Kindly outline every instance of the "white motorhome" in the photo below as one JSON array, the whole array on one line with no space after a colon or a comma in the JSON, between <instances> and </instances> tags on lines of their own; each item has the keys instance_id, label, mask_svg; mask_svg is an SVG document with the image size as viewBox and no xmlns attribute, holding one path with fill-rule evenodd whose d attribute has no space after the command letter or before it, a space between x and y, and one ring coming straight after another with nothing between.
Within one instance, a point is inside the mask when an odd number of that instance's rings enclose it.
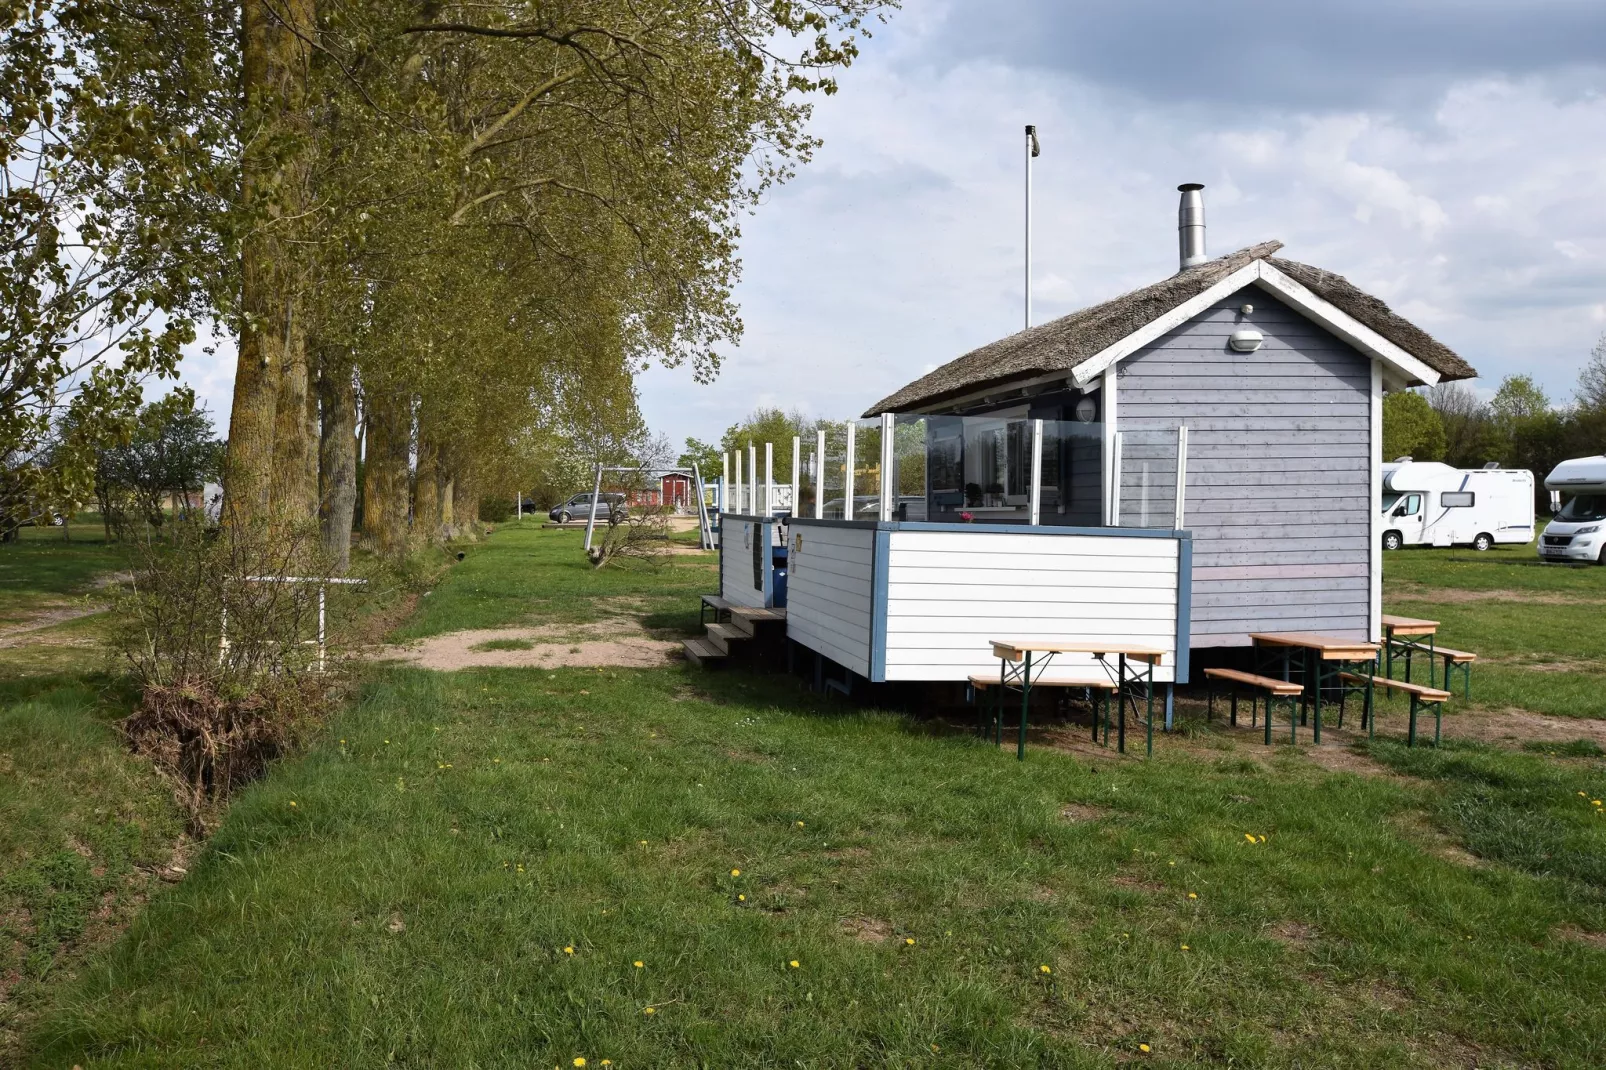
<instances>
[{"instance_id":1,"label":"white motorhome","mask_svg":"<svg viewBox=\"0 0 1606 1070\"><path fill-rule=\"evenodd\" d=\"M1438 462L1416 462L1404 458L1382 466L1382 514L1383 548L1391 550L1407 545L1455 546L1467 545L1481 551L1500 543L1526 544L1534 537L1534 490L1532 473L1525 470L1486 469L1462 471Z\"/></svg>"},{"instance_id":2,"label":"white motorhome","mask_svg":"<svg viewBox=\"0 0 1606 1070\"><path fill-rule=\"evenodd\" d=\"M1562 462L1546 477L1545 485L1548 490L1566 496L1566 501L1546 528L1539 542L1538 551L1542 560L1555 561L1592 562L1606 566L1606 455L1572 459Z\"/></svg>"}]
</instances>

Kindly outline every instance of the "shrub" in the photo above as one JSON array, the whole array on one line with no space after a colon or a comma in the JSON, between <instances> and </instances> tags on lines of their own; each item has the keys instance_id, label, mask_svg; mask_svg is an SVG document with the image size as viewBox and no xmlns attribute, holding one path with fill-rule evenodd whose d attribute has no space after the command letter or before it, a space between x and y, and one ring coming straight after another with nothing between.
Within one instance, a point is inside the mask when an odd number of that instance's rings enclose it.
<instances>
[{"instance_id":1,"label":"shrub","mask_svg":"<svg viewBox=\"0 0 1606 1070\"><path fill-rule=\"evenodd\" d=\"M279 523L229 524L208 532L199 516L169 524L170 539L139 542L133 575L118 603L116 645L142 695L139 706L122 726L133 748L151 758L171 779L197 833L204 831L206 807L253 777L294 744L304 726L315 721L327 703L331 683L319 670L320 583L289 581L288 576L317 581L329 575L321 563L316 525Z\"/></svg>"}]
</instances>

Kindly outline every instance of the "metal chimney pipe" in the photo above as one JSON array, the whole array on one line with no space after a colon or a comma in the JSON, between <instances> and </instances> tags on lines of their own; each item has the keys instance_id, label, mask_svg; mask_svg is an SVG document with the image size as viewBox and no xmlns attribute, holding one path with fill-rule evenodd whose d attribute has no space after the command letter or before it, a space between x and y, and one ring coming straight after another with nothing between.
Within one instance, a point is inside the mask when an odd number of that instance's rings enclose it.
<instances>
[{"instance_id":1,"label":"metal chimney pipe","mask_svg":"<svg viewBox=\"0 0 1606 1070\"><path fill-rule=\"evenodd\" d=\"M1205 187L1198 183L1184 183L1177 188L1181 194L1178 218L1180 271L1203 263L1208 259L1205 242L1205 218L1201 190Z\"/></svg>"}]
</instances>

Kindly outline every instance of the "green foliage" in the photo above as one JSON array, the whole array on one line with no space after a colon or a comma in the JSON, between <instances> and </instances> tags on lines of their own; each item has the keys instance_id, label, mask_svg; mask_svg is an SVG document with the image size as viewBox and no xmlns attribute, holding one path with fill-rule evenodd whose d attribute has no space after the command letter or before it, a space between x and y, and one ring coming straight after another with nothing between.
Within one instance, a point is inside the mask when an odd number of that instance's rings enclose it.
<instances>
[{"instance_id":1,"label":"green foliage","mask_svg":"<svg viewBox=\"0 0 1606 1070\"><path fill-rule=\"evenodd\" d=\"M122 531L132 519L159 529L166 518L165 506L167 497L177 495L180 509L188 508L189 495L200 492L206 483L221 479L222 443L215 438L212 423L205 410L195 409L193 393L185 387L141 408L124 441L100 450L95 463L95 497L110 529ZM194 507L204 508L205 503L195 500Z\"/></svg>"},{"instance_id":2,"label":"green foliage","mask_svg":"<svg viewBox=\"0 0 1606 1070\"><path fill-rule=\"evenodd\" d=\"M676 462L677 466L690 469L694 464L699 468L705 481L711 481L720 478L723 450L718 446L704 442L689 436L685 441L685 450L678 455Z\"/></svg>"},{"instance_id":3,"label":"green foliage","mask_svg":"<svg viewBox=\"0 0 1606 1070\"><path fill-rule=\"evenodd\" d=\"M1445 431L1442 420L1422 395L1414 391L1401 391L1385 396L1383 403L1383 456L1385 461L1391 461L1401 456L1409 456L1418 461L1437 461L1443 459L1446 444Z\"/></svg>"}]
</instances>

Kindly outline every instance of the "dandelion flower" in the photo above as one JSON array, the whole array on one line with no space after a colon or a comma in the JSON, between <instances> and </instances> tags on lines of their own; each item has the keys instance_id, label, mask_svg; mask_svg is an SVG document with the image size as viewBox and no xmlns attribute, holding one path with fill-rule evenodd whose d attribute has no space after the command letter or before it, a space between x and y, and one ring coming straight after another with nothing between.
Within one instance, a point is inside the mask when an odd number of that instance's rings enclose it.
<instances>
[{"instance_id":1,"label":"dandelion flower","mask_svg":"<svg viewBox=\"0 0 1606 1070\"><path fill-rule=\"evenodd\" d=\"M638 841L638 845L647 845L648 841L644 839Z\"/></svg>"},{"instance_id":2,"label":"dandelion flower","mask_svg":"<svg viewBox=\"0 0 1606 1070\"><path fill-rule=\"evenodd\" d=\"M1191 900L1196 900L1198 897L1197 893L1189 892L1186 897Z\"/></svg>"},{"instance_id":3,"label":"dandelion flower","mask_svg":"<svg viewBox=\"0 0 1606 1070\"><path fill-rule=\"evenodd\" d=\"M600 1060L600 1066L612 1066L611 1060L607 1059Z\"/></svg>"},{"instance_id":4,"label":"dandelion flower","mask_svg":"<svg viewBox=\"0 0 1606 1070\"><path fill-rule=\"evenodd\" d=\"M746 898L745 894L739 894L737 898L739 902L745 902Z\"/></svg>"},{"instance_id":5,"label":"dandelion flower","mask_svg":"<svg viewBox=\"0 0 1606 1070\"><path fill-rule=\"evenodd\" d=\"M293 808L298 806L297 805L296 801L292 800L289 802L289 806Z\"/></svg>"},{"instance_id":6,"label":"dandelion flower","mask_svg":"<svg viewBox=\"0 0 1606 1070\"><path fill-rule=\"evenodd\" d=\"M734 868L729 872L732 877L739 877L741 873L740 869Z\"/></svg>"},{"instance_id":7,"label":"dandelion flower","mask_svg":"<svg viewBox=\"0 0 1606 1070\"><path fill-rule=\"evenodd\" d=\"M1168 865L1173 866L1177 865L1175 864L1177 863L1173 860L1168 862Z\"/></svg>"},{"instance_id":8,"label":"dandelion flower","mask_svg":"<svg viewBox=\"0 0 1606 1070\"><path fill-rule=\"evenodd\" d=\"M584 1067L588 1061L583 1057L575 1057L573 1060L572 1065L576 1067Z\"/></svg>"},{"instance_id":9,"label":"dandelion flower","mask_svg":"<svg viewBox=\"0 0 1606 1070\"><path fill-rule=\"evenodd\" d=\"M644 968L644 962L641 960L636 960L633 962L633 966L638 969Z\"/></svg>"},{"instance_id":10,"label":"dandelion flower","mask_svg":"<svg viewBox=\"0 0 1606 1070\"><path fill-rule=\"evenodd\" d=\"M1053 973L1051 968L1048 964L1039 965L1039 972L1046 975Z\"/></svg>"},{"instance_id":11,"label":"dandelion flower","mask_svg":"<svg viewBox=\"0 0 1606 1070\"><path fill-rule=\"evenodd\" d=\"M1602 800L1596 799L1591 801L1594 806L1598 807L1602 806Z\"/></svg>"},{"instance_id":12,"label":"dandelion flower","mask_svg":"<svg viewBox=\"0 0 1606 1070\"><path fill-rule=\"evenodd\" d=\"M1186 951L1191 950L1190 946L1186 944L1180 945L1182 951L1183 950Z\"/></svg>"},{"instance_id":13,"label":"dandelion flower","mask_svg":"<svg viewBox=\"0 0 1606 1070\"><path fill-rule=\"evenodd\" d=\"M1139 1050L1142 1052L1147 1053L1151 1050L1149 1045L1145 1043L1139 1043Z\"/></svg>"},{"instance_id":14,"label":"dandelion flower","mask_svg":"<svg viewBox=\"0 0 1606 1070\"><path fill-rule=\"evenodd\" d=\"M796 822L796 827L801 828L805 827L805 823L800 820Z\"/></svg>"},{"instance_id":15,"label":"dandelion flower","mask_svg":"<svg viewBox=\"0 0 1606 1070\"><path fill-rule=\"evenodd\" d=\"M1267 838L1265 835L1260 835L1258 838L1259 842L1265 843Z\"/></svg>"},{"instance_id":16,"label":"dandelion flower","mask_svg":"<svg viewBox=\"0 0 1606 1070\"><path fill-rule=\"evenodd\" d=\"M1247 841L1253 844L1253 843L1257 842L1255 834L1249 833L1245 833L1244 835Z\"/></svg>"},{"instance_id":17,"label":"dandelion flower","mask_svg":"<svg viewBox=\"0 0 1606 1070\"><path fill-rule=\"evenodd\" d=\"M910 937L905 939L905 943L907 946L911 946L915 945L916 941L914 938Z\"/></svg>"},{"instance_id":18,"label":"dandelion flower","mask_svg":"<svg viewBox=\"0 0 1606 1070\"><path fill-rule=\"evenodd\" d=\"M575 952L573 946L565 946L563 950L565 954L569 955L573 955Z\"/></svg>"},{"instance_id":19,"label":"dandelion flower","mask_svg":"<svg viewBox=\"0 0 1606 1070\"><path fill-rule=\"evenodd\" d=\"M789 961L789 968L800 968L800 964L799 960L794 959Z\"/></svg>"},{"instance_id":20,"label":"dandelion flower","mask_svg":"<svg viewBox=\"0 0 1606 1070\"><path fill-rule=\"evenodd\" d=\"M644 1014L648 1015L652 1015L656 1013L656 1008L652 1006L648 1006L644 1008Z\"/></svg>"}]
</instances>

